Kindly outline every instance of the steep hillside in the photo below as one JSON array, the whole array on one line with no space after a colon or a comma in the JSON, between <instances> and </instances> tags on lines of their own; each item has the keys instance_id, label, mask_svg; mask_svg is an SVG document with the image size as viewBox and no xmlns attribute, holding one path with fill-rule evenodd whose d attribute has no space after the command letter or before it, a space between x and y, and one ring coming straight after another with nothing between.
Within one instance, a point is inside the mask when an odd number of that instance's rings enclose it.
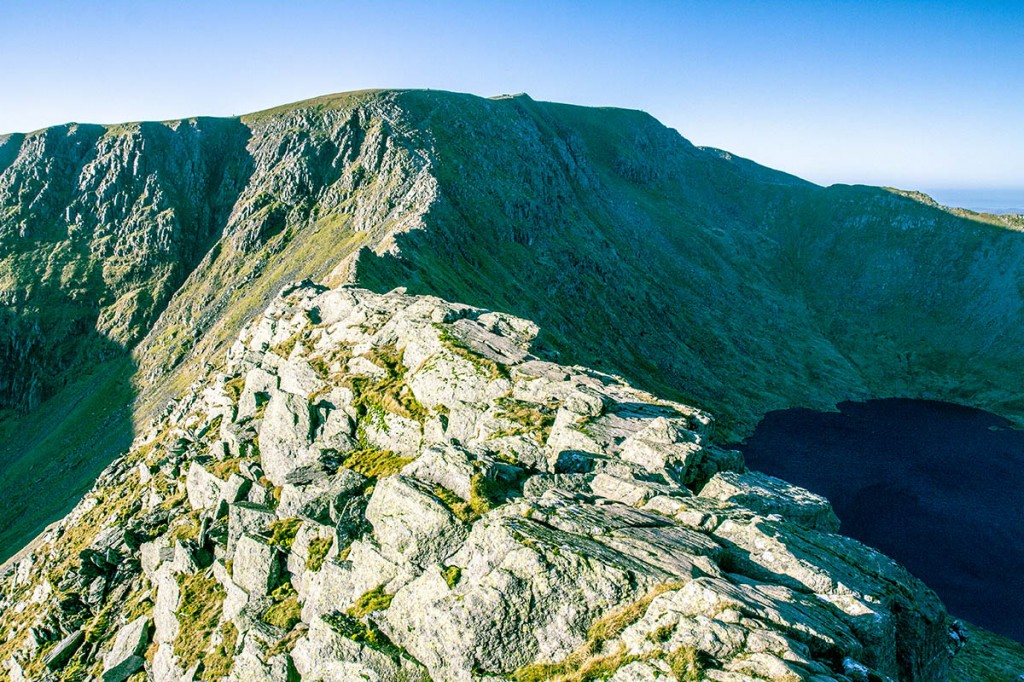
<instances>
[{"instance_id":1,"label":"steep hillside","mask_svg":"<svg viewBox=\"0 0 1024 682\"><path fill-rule=\"evenodd\" d=\"M447 92L352 92L234 119L58 128L0 139L0 271L4 272L0 404L9 408L0 426L0 493L8 502L0 516L0 556L7 555L71 505L138 428L188 385L287 281L307 277L335 284L351 280L380 292L399 286L537 320L544 330L537 353L614 372L649 390L707 407L719 415L719 437L746 435L765 411L799 405L828 408L842 399L891 396L940 398L978 406L1020 421L1023 269L1024 246L1017 222L942 210L917 197L866 186L821 188L717 150L697 148L644 113L539 103L521 95L490 100Z\"/></svg>"},{"instance_id":2,"label":"steep hillside","mask_svg":"<svg viewBox=\"0 0 1024 682\"><path fill-rule=\"evenodd\" d=\"M3 559L76 501L115 454L133 440L135 424L158 413L172 395L187 386L216 350L221 352L245 322L262 309L286 281L304 277L324 278L361 244L379 245L390 233L413 226L433 195L433 180L424 172L429 164L400 122L393 94L354 93L231 120L202 119L105 127L72 125L0 141L0 267L5 305L0 314L0 433L0 493L8 502L0 518L0 555ZM49 493L40 505L41 488Z\"/></svg>"},{"instance_id":3,"label":"steep hillside","mask_svg":"<svg viewBox=\"0 0 1024 682\"><path fill-rule=\"evenodd\" d=\"M657 398L598 371L544 362L529 352L538 327L523 319L430 298L300 283L287 289L214 366L101 475L93 490L0 579L0 660L11 680L230 680L234 682L349 682L353 680L462 682L772 680L940 682L962 643L963 626L950 621L934 594L889 558L835 532L839 524L826 499L743 467L741 456L708 443L712 417L695 408Z\"/></svg>"}]
</instances>

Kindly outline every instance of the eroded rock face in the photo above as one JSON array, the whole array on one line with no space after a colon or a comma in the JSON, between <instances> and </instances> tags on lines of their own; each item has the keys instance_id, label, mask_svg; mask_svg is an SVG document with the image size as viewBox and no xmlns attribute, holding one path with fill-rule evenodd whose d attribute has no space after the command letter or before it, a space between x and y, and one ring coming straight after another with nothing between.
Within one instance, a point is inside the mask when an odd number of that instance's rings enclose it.
<instances>
[{"instance_id":1,"label":"eroded rock face","mask_svg":"<svg viewBox=\"0 0 1024 682\"><path fill-rule=\"evenodd\" d=\"M111 679L136 668L152 617L156 649L145 670L153 680L178 680L196 660L230 680L431 680L447 682L543 678L599 665L608 678L625 682L678 679L679 675L718 680L943 680L950 655L947 617L937 597L893 561L842 535L827 500L744 467L739 455L710 446L711 416L691 407L658 399L604 373L542 361L528 352L537 328L521 320L436 299L298 284L286 290L240 337L221 372L208 376L101 478L95 491L48 538L48 553L68 569L61 603L45 589L44 562L25 561L3 583L0 606L34 625L12 627L10 671L47 659L53 668L104 658ZM137 613L91 648L66 638L68 632L94 632L99 619Z\"/></svg>"}]
</instances>

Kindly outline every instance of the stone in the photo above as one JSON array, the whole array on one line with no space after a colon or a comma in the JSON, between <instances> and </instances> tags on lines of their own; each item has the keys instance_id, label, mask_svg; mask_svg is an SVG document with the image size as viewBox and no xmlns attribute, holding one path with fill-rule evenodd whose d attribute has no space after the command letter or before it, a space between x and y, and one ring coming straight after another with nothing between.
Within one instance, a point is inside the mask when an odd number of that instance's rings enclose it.
<instances>
[{"instance_id":1,"label":"stone","mask_svg":"<svg viewBox=\"0 0 1024 682\"><path fill-rule=\"evenodd\" d=\"M418 454L422 443L422 425L414 419L407 418L384 410L377 409L369 412L360 422L358 427L360 436L372 445L382 450L390 451L403 456L411 457Z\"/></svg>"},{"instance_id":2,"label":"stone","mask_svg":"<svg viewBox=\"0 0 1024 682\"><path fill-rule=\"evenodd\" d=\"M194 461L189 466L185 484L189 502L192 508L197 510L217 508L222 498L221 491L223 481L207 471L203 466Z\"/></svg>"},{"instance_id":3,"label":"stone","mask_svg":"<svg viewBox=\"0 0 1024 682\"><path fill-rule=\"evenodd\" d=\"M253 504L249 502L239 502L228 506L228 539L226 551L226 555L229 559L233 557L238 540L245 534L258 534L267 530L278 518L274 510L269 507Z\"/></svg>"},{"instance_id":4,"label":"stone","mask_svg":"<svg viewBox=\"0 0 1024 682\"><path fill-rule=\"evenodd\" d=\"M279 583L281 575L281 560L278 549L261 538L246 534L238 540L233 557L233 577L238 586L251 595L261 596L270 594Z\"/></svg>"},{"instance_id":5,"label":"stone","mask_svg":"<svg viewBox=\"0 0 1024 682\"><path fill-rule=\"evenodd\" d=\"M246 375L245 384L239 398L237 413L237 419L253 416L261 404L265 404L270 395L277 392L279 383L278 377L260 368L253 368Z\"/></svg>"},{"instance_id":6,"label":"stone","mask_svg":"<svg viewBox=\"0 0 1024 682\"><path fill-rule=\"evenodd\" d=\"M700 492L700 496L734 503L765 515L779 515L788 521L802 525L807 528L831 533L838 532L840 524L830 504L825 498L766 474L750 471L742 473L728 471L715 474Z\"/></svg>"},{"instance_id":7,"label":"stone","mask_svg":"<svg viewBox=\"0 0 1024 682\"><path fill-rule=\"evenodd\" d=\"M144 666L145 661L141 655L145 650L149 640L149 617L142 616L124 626L118 631L111 649L105 656L102 676L103 682L122 682Z\"/></svg>"},{"instance_id":8,"label":"stone","mask_svg":"<svg viewBox=\"0 0 1024 682\"><path fill-rule=\"evenodd\" d=\"M471 481L477 470L473 463L474 458L464 449L456 446L448 446L428 448L415 460L403 468L402 474L426 483L443 487L465 500L469 500L471 493Z\"/></svg>"},{"instance_id":9,"label":"stone","mask_svg":"<svg viewBox=\"0 0 1024 682\"><path fill-rule=\"evenodd\" d=\"M277 370L280 390L297 395L306 396L312 395L324 387L324 382L311 367L307 361L301 358L293 358L282 364Z\"/></svg>"},{"instance_id":10,"label":"stone","mask_svg":"<svg viewBox=\"0 0 1024 682\"><path fill-rule=\"evenodd\" d=\"M262 467L268 479L278 486L283 485L288 474L296 468L316 462L319 452L309 450L312 440L312 417L309 405L306 398L286 393L277 393L272 396L267 404L263 420L259 432L259 443Z\"/></svg>"},{"instance_id":11,"label":"stone","mask_svg":"<svg viewBox=\"0 0 1024 682\"><path fill-rule=\"evenodd\" d=\"M227 481L222 484L221 489L220 500L226 504L230 504L247 499L247 495L253 484L251 480L237 474L232 473Z\"/></svg>"},{"instance_id":12,"label":"stone","mask_svg":"<svg viewBox=\"0 0 1024 682\"><path fill-rule=\"evenodd\" d=\"M304 682L352 682L356 680L426 682L430 679L423 667L403 656L393 657L357 642L335 631L321 619L314 619L307 635L299 640L292 652L295 667Z\"/></svg>"},{"instance_id":13,"label":"stone","mask_svg":"<svg viewBox=\"0 0 1024 682\"><path fill-rule=\"evenodd\" d=\"M175 575L168 566L163 566L157 572L155 584L157 591L153 612L154 626L154 640L159 643L168 644L173 642L179 631L179 624L175 613L180 605L181 591Z\"/></svg>"},{"instance_id":14,"label":"stone","mask_svg":"<svg viewBox=\"0 0 1024 682\"><path fill-rule=\"evenodd\" d=\"M44 665L51 670L58 670L64 667L82 644L85 638L84 630L78 629L68 635L54 646L44 659Z\"/></svg>"},{"instance_id":15,"label":"stone","mask_svg":"<svg viewBox=\"0 0 1024 682\"><path fill-rule=\"evenodd\" d=\"M703 456L703 450L696 435L679 424L662 417L651 420L649 424L622 443L619 455L622 459L640 466L653 473L667 473L681 484L692 483L694 479L693 472L701 463Z\"/></svg>"},{"instance_id":16,"label":"stone","mask_svg":"<svg viewBox=\"0 0 1024 682\"><path fill-rule=\"evenodd\" d=\"M455 550L468 534L465 527L439 500L420 484L402 476L393 476L381 480L377 483L365 512L366 519L372 524L375 538L380 545L383 554L393 561L425 565L441 562Z\"/></svg>"}]
</instances>

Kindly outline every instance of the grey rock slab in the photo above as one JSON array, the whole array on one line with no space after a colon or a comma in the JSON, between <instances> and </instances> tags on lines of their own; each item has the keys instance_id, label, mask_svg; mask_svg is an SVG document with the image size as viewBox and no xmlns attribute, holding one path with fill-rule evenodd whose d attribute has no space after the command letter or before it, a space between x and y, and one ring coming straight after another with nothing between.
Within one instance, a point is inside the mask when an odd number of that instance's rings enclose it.
<instances>
[{"instance_id":1,"label":"grey rock slab","mask_svg":"<svg viewBox=\"0 0 1024 682\"><path fill-rule=\"evenodd\" d=\"M84 630L78 629L67 636L55 645L47 655L44 660L45 666L52 670L58 670L64 667L82 644L85 638Z\"/></svg>"},{"instance_id":2,"label":"grey rock slab","mask_svg":"<svg viewBox=\"0 0 1024 682\"><path fill-rule=\"evenodd\" d=\"M145 662L141 655L149 641L149 617L142 616L124 626L118 631L111 649L104 658L103 682L122 682L141 668Z\"/></svg>"},{"instance_id":3,"label":"grey rock slab","mask_svg":"<svg viewBox=\"0 0 1024 682\"><path fill-rule=\"evenodd\" d=\"M228 506L228 529L227 558L233 557L238 540L245 534L258 534L267 530L278 518L274 510L269 507L245 502L240 502Z\"/></svg>"},{"instance_id":4,"label":"grey rock slab","mask_svg":"<svg viewBox=\"0 0 1024 682\"><path fill-rule=\"evenodd\" d=\"M282 485L287 475L296 468L309 464L314 463L319 453L310 451L313 424L310 406L306 398L287 393L278 393L270 397L259 432L259 443L262 466L268 479L276 485Z\"/></svg>"},{"instance_id":5,"label":"grey rock slab","mask_svg":"<svg viewBox=\"0 0 1024 682\"><path fill-rule=\"evenodd\" d=\"M430 679L425 669L405 657L389 655L378 651L336 632L320 618L313 620L307 635L299 640L292 652L295 667L304 682L354 682L358 680L377 682L401 681L406 682L426 682Z\"/></svg>"},{"instance_id":6,"label":"grey rock slab","mask_svg":"<svg viewBox=\"0 0 1024 682\"><path fill-rule=\"evenodd\" d=\"M786 520L816 530L833 533L839 530L839 521L833 511L831 504L824 498L809 491L763 473L751 471L740 473L729 471L715 474L700 492L700 496L738 504L763 515L778 514Z\"/></svg>"},{"instance_id":7,"label":"grey rock slab","mask_svg":"<svg viewBox=\"0 0 1024 682\"><path fill-rule=\"evenodd\" d=\"M198 510L216 508L221 500L221 492L223 481L207 471L203 466L194 461L189 466L185 482L186 490L191 507Z\"/></svg>"}]
</instances>

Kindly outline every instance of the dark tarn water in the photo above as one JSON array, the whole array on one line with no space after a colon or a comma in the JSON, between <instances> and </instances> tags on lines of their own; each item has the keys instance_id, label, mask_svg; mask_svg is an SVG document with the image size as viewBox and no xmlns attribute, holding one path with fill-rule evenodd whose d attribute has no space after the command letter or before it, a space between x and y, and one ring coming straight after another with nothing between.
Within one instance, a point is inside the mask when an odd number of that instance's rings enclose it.
<instances>
[{"instance_id":1,"label":"dark tarn water","mask_svg":"<svg viewBox=\"0 0 1024 682\"><path fill-rule=\"evenodd\" d=\"M802 486L829 498L842 523L841 532L879 549L898 560L939 594L952 614L1024 643L1024 431L1013 429L1007 420L986 412L952 404L921 400L889 399L839 405L839 414L796 409L768 413L747 442L736 447L743 451L749 466Z\"/></svg>"}]
</instances>

